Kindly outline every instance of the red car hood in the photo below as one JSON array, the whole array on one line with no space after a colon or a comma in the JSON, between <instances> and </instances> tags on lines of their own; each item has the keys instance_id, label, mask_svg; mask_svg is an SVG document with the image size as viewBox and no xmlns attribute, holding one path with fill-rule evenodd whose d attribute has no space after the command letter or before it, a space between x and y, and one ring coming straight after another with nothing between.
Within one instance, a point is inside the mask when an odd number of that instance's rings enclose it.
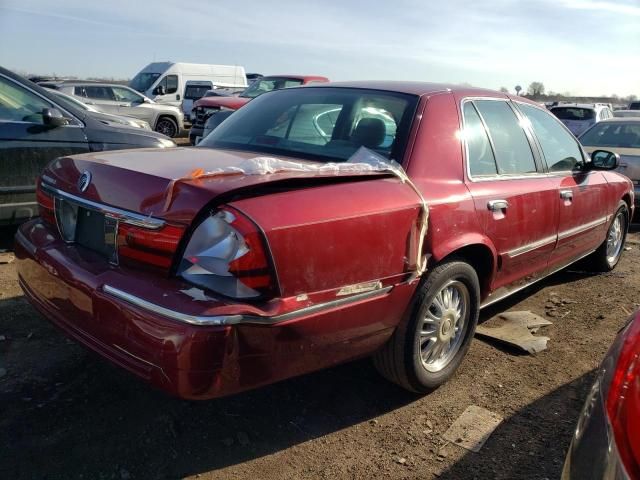
<instances>
[{"instance_id":1,"label":"red car hood","mask_svg":"<svg viewBox=\"0 0 640 480\"><path fill-rule=\"evenodd\" d=\"M243 106L251 100L250 98L238 97L205 97L207 98L202 98L194 103L194 108L199 106L211 108L219 107L222 108L226 108L236 110Z\"/></svg>"},{"instance_id":2,"label":"red car hood","mask_svg":"<svg viewBox=\"0 0 640 480\"><path fill-rule=\"evenodd\" d=\"M88 200L146 215L162 218L172 223L189 224L201 209L221 195L274 182L296 179L311 180L337 176L335 174L315 172L280 172L271 174L233 175L221 175L193 180L174 181L190 176L194 171L207 172L218 168L238 166L245 160L260 156L259 153L199 148L172 148L168 149L142 149L101 152L65 157L55 160L48 165L42 176L43 181L58 189ZM77 185L79 178L85 172L91 172L91 182L86 192L79 192Z\"/></svg>"}]
</instances>

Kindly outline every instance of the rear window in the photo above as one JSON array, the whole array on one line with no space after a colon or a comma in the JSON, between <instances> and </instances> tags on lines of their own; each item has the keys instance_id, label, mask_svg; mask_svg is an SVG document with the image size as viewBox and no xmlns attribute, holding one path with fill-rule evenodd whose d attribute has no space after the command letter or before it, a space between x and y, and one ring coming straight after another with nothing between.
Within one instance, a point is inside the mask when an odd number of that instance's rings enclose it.
<instances>
[{"instance_id":1,"label":"rear window","mask_svg":"<svg viewBox=\"0 0 640 480\"><path fill-rule=\"evenodd\" d=\"M595 118L595 111L592 109L576 107L556 107L550 110L556 117L562 120L571 120L576 121L587 120L591 120Z\"/></svg>"},{"instance_id":2,"label":"rear window","mask_svg":"<svg viewBox=\"0 0 640 480\"><path fill-rule=\"evenodd\" d=\"M211 85L186 85L184 97L186 99L196 100L204 97L207 92L211 89Z\"/></svg>"},{"instance_id":3,"label":"rear window","mask_svg":"<svg viewBox=\"0 0 640 480\"><path fill-rule=\"evenodd\" d=\"M589 146L613 147L628 148L640 148L640 123L632 123L612 122L610 123L599 123L583 134L580 138L581 144Z\"/></svg>"},{"instance_id":4,"label":"rear window","mask_svg":"<svg viewBox=\"0 0 640 480\"><path fill-rule=\"evenodd\" d=\"M242 150L277 155L293 156L311 160L328 161L347 161L362 145L389 159L401 160L418 100L417 96L392 92L361 89L326 87L300 89L285 89L260 96L239 110L202 141L198 146Z\"/></svg>"}]
</instances>

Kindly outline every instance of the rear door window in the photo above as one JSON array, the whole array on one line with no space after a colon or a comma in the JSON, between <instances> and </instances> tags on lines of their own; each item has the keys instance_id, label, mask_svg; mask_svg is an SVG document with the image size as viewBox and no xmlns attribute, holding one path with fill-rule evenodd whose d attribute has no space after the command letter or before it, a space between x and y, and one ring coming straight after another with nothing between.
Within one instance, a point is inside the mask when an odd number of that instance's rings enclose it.
<instances>
[{"instance_id":1,"label":"rear door window","mask_svg":"<svg viewBox=\"0 0 640 480\"><path fill-rule=\"evenodd\" d=\"M486 100L474 100L474 104L486 124L493 148L499 174L516 175L536 173L537 169L531 147L524 131L514 111L506 101Z\"/></svg>"},{"instance_id":2,"label":"rear door window","mask_svg":"<svg viewBox=\"0 0 640 480\"><path fill-rule=\"evenodd\" d=\"M464 121L464 137L467 148L467 159L469 172L472 177L485 176L493 176L497 175L497 168L494 155L492 149L487 133L476 109L471 102L466 102L463 109Z\"/></svg>"},{"instance_id":3,"label":"rear door window","mask_svg":"<svg viewBox=\"0 0 640 480\"><path fill-rule=\"evenodd\" d=\"M212 88L212 84L210 83L207 85L189 85L188 83L185 89L185 93L184 98L188 100L197 100L204 97L207 92Z\"/></svg>"},{"instance_id":4,"label":"rear door window","mask_svg":"<svg viewBox=\"0 0 640 480\"><path fill-rule=\"evenodd\" d=\"M111 88L104 86L90 86L76 86L74 90L74 94L78 96L99 100L115 101L116 99Z\"/></svg>"},{"instance_id":5,"label":"rear door window","mask_svg":"<svg viewBox=\"0 0 640 480\"><path fill-rule=\"evenodd\" d=\"M554 115L558 118L562 120L581 121L594 119L596 115L595 111L592 109L576 107L556 107L551 110Z\"/></svg>"},{"instance_id":6,"label":"rear door window","mask_svg":"<svg viewBox=\"0 0 640 480\"><path fill-rule=\"evenodd\" d=\"M523 113L528 119L542 149L546 163L550 171L562 171L571 170L575 167L577 163L583 160L581 150L574 136L571 134L548 112L530 105L522 104L517 105Z\"/></svg>"}]
</instances>

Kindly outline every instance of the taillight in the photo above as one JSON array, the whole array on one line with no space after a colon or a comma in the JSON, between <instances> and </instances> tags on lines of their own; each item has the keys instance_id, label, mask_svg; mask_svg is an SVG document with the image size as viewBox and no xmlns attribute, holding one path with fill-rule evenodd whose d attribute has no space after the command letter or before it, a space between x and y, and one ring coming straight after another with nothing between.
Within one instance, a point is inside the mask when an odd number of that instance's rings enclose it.
<instances>
[{"instance_id":1,"label":"taillight","mask_svg":"<svg viewBox=\"0 0 640 480\"><path fill-rule=\"evenodd\" d=\"M124 223L120 223L118 227L117 243L118 245L118 255L120 263L128 263L132 262L142 265L162 268L167 269L170 267L179 242L184 230L184 228L168 225L156 230L152 230Z\"/></svg>"},{"instance_id":2,"label":"taillight","mask_svg":"<svg viewBox=\"0 0 640 480\"><path fill-rule=\"evenodd\" d=\"M238 211L230 207L225 207L204 220L194 231L185 250L178 272L180 276L191 283L232 298L246 298L269 297L277 295L277 288L273 269L269 262L265 240L262 233L251 220Z\"/></svg>"},{"instance_id":3,"label":"taillight","mask_svg":"<svg viewBox=\"0 0 640 480\"><path fill-rule=\"evenodd\" d=\"M36 197L38 205L39 215L45 222L51 225L55 225L56 224L54 212L54 201L53 197L44 191L41 186L41 182L39 180L38 183L36 193Z\"/></svg>"},{"instance_id":4,"label":"taillight","mask_svg":"<svg viewBox=\"0 0 640 480\"><path fill-rule=\"evenodd\" d=\"M623 464L631 478L640 478L640 315L627 329L624 335L623 343L612 378L606 401L607 414L612 427L617 448Z\"/></svg>"}]
</instances>

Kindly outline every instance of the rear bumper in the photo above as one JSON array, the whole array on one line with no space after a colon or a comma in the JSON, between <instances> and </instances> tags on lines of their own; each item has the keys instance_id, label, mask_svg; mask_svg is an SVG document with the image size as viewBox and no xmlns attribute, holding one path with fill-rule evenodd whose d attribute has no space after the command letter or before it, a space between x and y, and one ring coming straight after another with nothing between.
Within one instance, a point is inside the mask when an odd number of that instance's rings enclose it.
<instances>
[{"instance_id":1,"label":"rear bumper","mask_svg":"<svg viewBox=\"0 0 640 480\"><path fill-rule=\"evenodd\" d=\"M309 308L276 317L261 316L257 308L213 299L204 302L196 301L179 290L191 288L177 279L161 278L157 275L112 266L91 251L62 243L48 226L36 219L21 226L16 236L15 253L20 284L31 303L47 318L71 337L116 364L170 394L189 399L206 399L232 394L370 354L387 340L408 304L415 286L401 286L377 296L320 310ZM251 321L234 325L195 325L180 317L172 317L171 312L179 312L188 318L252 319L274 319L278 322L262 324ZM128 292L133 301L117 292Z\"/></svg>"}]
</instances>

